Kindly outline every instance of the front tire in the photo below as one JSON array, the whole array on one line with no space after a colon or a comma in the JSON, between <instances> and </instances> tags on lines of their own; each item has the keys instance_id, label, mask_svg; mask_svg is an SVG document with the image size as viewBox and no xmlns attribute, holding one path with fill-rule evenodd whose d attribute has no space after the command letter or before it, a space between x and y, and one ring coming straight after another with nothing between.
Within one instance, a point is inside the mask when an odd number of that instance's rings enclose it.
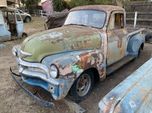
<instances>
[{"instance_id":1,"label":"front tire","mask_svg":"<svg viewBox=\"0 0 152 113\"><path fill-rule=\"evenodd\" d=\"M88 71L83 73L82 73L74 83L72 87L71 88L70 93L72 100L76 101L74 102L79 102L87 97L90 93L94 85L94 77L92 72Z\"/></svg>"}]
</instances>

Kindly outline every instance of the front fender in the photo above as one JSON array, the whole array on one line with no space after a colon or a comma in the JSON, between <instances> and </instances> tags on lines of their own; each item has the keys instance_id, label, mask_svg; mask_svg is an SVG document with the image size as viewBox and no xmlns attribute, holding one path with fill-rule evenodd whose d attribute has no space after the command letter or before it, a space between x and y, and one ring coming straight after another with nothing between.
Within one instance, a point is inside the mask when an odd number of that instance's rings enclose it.
<instances>
[{"instance_id":1,"label":"front fender","mask_svg":"<svg viewBox=\"0 0 152 113\"><path fill-rule=\"evenodd\" d=\"M60 82L62 87L62 88L59 89L59 92L63 94L59 97L61 98L65 97L69 91L76 79L86 70L92 67L97 69L100 73L102 71L98 70L104 67L100 65L103 64L103 60L104 58L102 53L100 52L102 51L94 50L83 50L81 51L74 51L61 53L53 55L47 56L44 58L43 59L41 63L47 66L48 68L51 64L55 64L58 68L59 72L59 78L56 78L56 80ZM61 84L61 80L63 81Z\"/></svg>"},{"instance_id":2,"label":"front fender","mask_svg":"<svg viewBox=\"0 0 152 113\"><path fill-rule=\"evenodd\" d=\"M97 68L97 70L98 70L103 61L103 55L100 51L96 50L81 50L83 51L78 51L66 52L54 55L52 55L45 57L42 61L42 63L48 66L48 68L51 64L55 64L58 67L59 71L59 75L62 76L66 76L71 75L75 78L79 77L79 74L80 76L82 72L92 67Z\"/></svg>"}]
</instances>

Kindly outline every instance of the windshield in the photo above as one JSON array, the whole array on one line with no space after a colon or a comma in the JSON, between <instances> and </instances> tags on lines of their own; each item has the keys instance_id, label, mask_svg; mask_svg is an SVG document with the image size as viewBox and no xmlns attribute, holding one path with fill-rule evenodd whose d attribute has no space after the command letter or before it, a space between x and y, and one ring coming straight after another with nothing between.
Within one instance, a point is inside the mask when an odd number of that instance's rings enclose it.
<instances>
[{"instance_id":1,"label":"windshield","mask_svg":"<svg viewBox=\"0 0 152 113\"><path fill-rule=\"evenodd\" d=\"M104 25L106 16L105 12L94 10L80 10L78 11L74 11L70 12L64 24L65 25L72 25L70 24L79 25L89 26L91 27L102 28Z\"/></svg>"}]
</instances>

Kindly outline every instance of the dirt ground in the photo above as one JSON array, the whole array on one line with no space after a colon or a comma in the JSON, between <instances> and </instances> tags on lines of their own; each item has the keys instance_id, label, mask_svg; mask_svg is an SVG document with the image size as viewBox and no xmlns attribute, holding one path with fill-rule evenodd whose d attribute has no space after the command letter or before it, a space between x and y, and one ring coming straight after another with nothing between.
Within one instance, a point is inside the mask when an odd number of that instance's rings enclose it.
<instances>
[{"instance_id":1,"label":"dirt ground","mask_svg":"<svg viewBox=\"0 0 152 113\"><path fill-rule=\"evenodd\" d=\"M51 109L42 107L40 106L31 99L28 95L24 93L24 91L20 89L18 85L14 82L10 75L9 68L16 65L15 59L12 54L11 51L12 47L17 44L21 43L23 39L19 39L19 40L10 41L3 43L5 45L4 48L0 48L0 113L72 113L72 111L70 111L70 107L62 100L57 102L55 107ZM152 44L145 44L145 47L143 52L142 50L141 56L134 61L131 62L127 64L114 73L107 77L106 80L97 83L94 88L92 93L88 96L88 98L80 103L80 106L87 110L87 113L97 113L97 109L98 103L102 98L105 95L113 88L139 67L151 57L152 51ZM35 17L32 22L25 25L27 31L31 34L35 32L38 32L43 30L44 28L43 23L44 25L44 19Z\"/></svg>"}]
</instances>

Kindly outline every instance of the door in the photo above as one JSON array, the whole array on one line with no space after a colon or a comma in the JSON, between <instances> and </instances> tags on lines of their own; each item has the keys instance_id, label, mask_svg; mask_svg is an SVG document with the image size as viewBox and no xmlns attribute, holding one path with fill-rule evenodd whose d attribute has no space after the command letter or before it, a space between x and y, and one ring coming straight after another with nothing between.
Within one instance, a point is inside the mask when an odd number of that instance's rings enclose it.
<instances>
[{"instance_id":1,"label":"door","mask_svg":"<svg viewBox=\"0 0 152 113\"><path fill-rule=\"evenodd\" d=\"M19 11L17 9L15 12L16 23L17 37L22 37L22 35L24 31L24 27L23 20Z\"/></svg>"},{"instance_id":2,"label":"door","mask_svg":"<svg viewBox=\"0 0 152 113\"><path fill-rule=\"evenodd\" d=\"M112 13L110 18L107 32L108 36L108 48L107 61L107 65L110 65L122 59L126 54L126 49L127 41L127 37L126 39L127 32L125 28L124 13L121 11L116 11Z\"/></svg>"},{"instance_id":3,"label":"door","mask_svg":"<svg viewBox=\"0 0 152 113\"><path fill-rule=\"evenodd\" d=\"M8 27L6 18L4 16L2 11L0 9L0 41L10 40L9 39L11 38L11 34L8 30Z\"/></svg>"}]
</instances>

